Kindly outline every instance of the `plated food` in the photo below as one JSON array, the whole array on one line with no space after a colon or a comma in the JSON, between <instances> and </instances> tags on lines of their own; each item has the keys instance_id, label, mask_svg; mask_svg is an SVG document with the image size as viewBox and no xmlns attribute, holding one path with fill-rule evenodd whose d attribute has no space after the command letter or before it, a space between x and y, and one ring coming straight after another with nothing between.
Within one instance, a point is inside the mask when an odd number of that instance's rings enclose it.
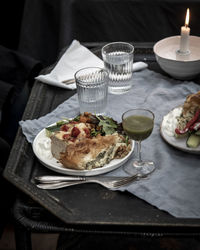
<instances>
[{"instance_id":1,"label":"plated food","mask_svg":"<svg viewBox=\"0 0 200 250\"><path fill-rule=\"evenodd\" d=\"M187 137L187 139L186 143L188 147L197 148L200 144L200 91L196 93L188 96L187 96L186 100L183 105L182 110L182 111L179 117L177 117L177 126L175 130L175 135L177 138L182 137Z\"/></svg>"},{"instance_id":2,"label":"plated food","mask_svg":"<svg viewBox=\"0 0 200 250\"><path fill-rule=\"evenodd\" d=\"M176 108L169 112L163 119L161 127L161 133L163 136L169 143L174 145L174 143L180 146L180 143L184 142L185 145L182 145L181 148L187 151L193 151L195 152L200 151L200 114L200 91L196 93L187 96L185 101L182 106Z\"/></svg>"},{"instance_id":3,"label":"plated food","mask_svg":"<svg viewBox=\"0 0 200 250\"><path fill-rule=\"evenodd\" d=\"M34 140L33 147L34 152L41 162L48 167L58 172L70 174L79 173L78 175L83 172L88 173L82 175L93 175L88 172L99 173L103 173L114 169L119 166L127 160L133 149L133 142L125 134L122 128L122 125L113 120L112 118L104 116L97 116L86 112L72 119L67 119L60 121L40 132Z\"/></svg>"}]
</instances>

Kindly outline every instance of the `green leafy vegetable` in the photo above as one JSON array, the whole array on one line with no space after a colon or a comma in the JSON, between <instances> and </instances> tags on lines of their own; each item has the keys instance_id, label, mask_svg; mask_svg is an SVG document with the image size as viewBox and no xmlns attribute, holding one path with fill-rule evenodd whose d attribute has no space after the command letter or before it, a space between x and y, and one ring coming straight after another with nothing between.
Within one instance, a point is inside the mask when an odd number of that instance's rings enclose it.
<instances>
[{"instance_id":1,"label":"green leafy vegetable","mask_svg":"<svg viewBox=\"0 0 200 250\"><path fill-rule=\"evenodd\" d=\"M122 132L118 123L111 118L106 116L95 116L97 115L93 116L92 115L91 120L92 118L95 125L95 128L92 128L90 134L92 137L96 137L98 134L105 135L110 135L118 131L119 129L119 132ZM46 135L49 137L55 132L60 130L61 126L70 122L70 120L66 118L65 118L62 120L57 122L56 125L50 126L46 128ZM80 115L71 120L76 121L80 121ZM128 139L126 137L126 143Z\"/></svg>"},{"instance_id":2,"label":"green leafy vegetable","mask_svg":"<svg viewBox=\"0 0 200 250\"><path fill-rule=\"evenodd\" d=\"M50 126L45 129L46 131L46 136L49 137L53 134L52 133L60 130L61 126L69 122L65 120L60 120L62 121L59 121L55 124L57 125Z\"/></svg>"},{"instance_id":3,"label":"green leafy vegetable","mask_svg":"<svg viewBox=\"0 0 200 250\"><path fill-rule=\"evenodd\" d=\"M59 127L60 125L60 127L65 124L69 122L69 120L60 120L62 121L58 121L55 126Z\"/></svg>"},{"instance_id":4,"label":"green leafy vegetable","mask_svg":"<svg viewBox=\"0 0 200 250\"><path fill-rule=\"evenodd\" d=\"M77 116L72 120L76 121L80 121L80 115Z\"/></svg>"},{"instance_id":5,"label":"green leafy vegetable","mask_svg":"<svg viewBox=\"0 0 200 250\"><path fill-rule=\"evenodd\" d=\"M46 128L45 131L47 137L51 137L51 136L53 132L52 132Z\"/></svg>"},{"instance_id":6,"label":"green leafy vegetable","mask_svg":"<svg viewBox=\"0 0 200 250\"><path fill-rule=\"evenodd\" d=\"M129 138L126 134L125 136L125 142L128 147L129 144Z\"/></svg>"},{"instance_id":7,"label":"green leafy vegetable","mask_svg":"<svg viewBox=\"0 0 200 250\"><path fill-rule=\"evenodd\" d=\"M99 118L99 124L97 125L102 126L102 132L106 134L104 135L107 135L115 133L118 126L117 127L117 122L112 119L112 118L104 116L97 116L98 120Z\"/></svg>"},{"instance_id":8,"label":"green leafy vegetable","mask_svg":"<svg viewBox=\"0 0 200 250\"><path fill-rule=\"evenodd\" d=\"M92 127L90 134L92 137L96 137L99 133L100 134L101 131L98 131L93 128Z\"/></svg>"}]
</instances>

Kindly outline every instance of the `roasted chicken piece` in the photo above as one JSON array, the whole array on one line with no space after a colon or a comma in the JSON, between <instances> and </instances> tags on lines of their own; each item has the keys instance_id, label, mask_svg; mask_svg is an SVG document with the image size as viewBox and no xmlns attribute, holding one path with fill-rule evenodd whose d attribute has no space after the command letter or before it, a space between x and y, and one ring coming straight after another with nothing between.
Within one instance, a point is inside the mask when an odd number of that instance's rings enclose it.
<instances>
[{"instance_id":1,"label":"roasted chicken piece","mask_svg":"<svg viewBox=\"0 0 200 250\"><path fill-rule=\"evenodd\" d=\"M194 115L197 110L200 109L200 91L194 94L190 94L192 95L187 96L185 103L184 101L183 110L183 114L184 116L187 115L188 112Z\"/></svg>"}]
</instances>

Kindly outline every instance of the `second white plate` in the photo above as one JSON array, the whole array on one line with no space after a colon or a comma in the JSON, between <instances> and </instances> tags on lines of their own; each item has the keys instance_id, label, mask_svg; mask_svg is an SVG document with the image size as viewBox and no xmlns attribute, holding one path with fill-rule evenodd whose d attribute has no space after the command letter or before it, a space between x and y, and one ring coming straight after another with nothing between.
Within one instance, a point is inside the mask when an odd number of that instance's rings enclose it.
<instances>
[{"instance_id":1,"label":"second white plate","mask_svg":"<svg viewBox=\"0 0 200 250\"><path fill-rule=\"evenodd\" d=\"M195 154L200 154L200 146L199 146L196 148L191 148L187 147L186 142L187 138L180 138L178 139L173 136L169 136L169 134L167 130L165 125L164 124L164 118L161 124L160 132L163 139L172 146L176 148L185 152L187 152ZM168 113L165 117L167 119L168 119L169 124L173 122L174 122L175 117L174 119L176 113L182 109L181 107L176 107Z\"/></svg>"}]
</instances>

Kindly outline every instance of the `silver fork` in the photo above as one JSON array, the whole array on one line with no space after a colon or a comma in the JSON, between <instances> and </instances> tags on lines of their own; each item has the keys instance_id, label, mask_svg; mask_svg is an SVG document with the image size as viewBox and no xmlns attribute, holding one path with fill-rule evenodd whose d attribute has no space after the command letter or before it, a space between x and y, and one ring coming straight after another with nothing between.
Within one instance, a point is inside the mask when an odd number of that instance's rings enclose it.
<instances>
[{"instance_id":1,"label":"silver fork","mask_svg":"<svg viewBox=\"0 0 200 250\"><path fill-rule=\"evenodd\" d=\"M146 175L137 175L139 174L132 176L124 177L118 180L109 180L103 179L105 180L93 179L90 180L90 179L78 181L64 181L48 183L43 183L37 184L37 187L43 189L60 189L62 188L80 184L89 183L96 183L101 185L109 189L114 189L119 188L132 182L133 181L138 179L139 178L144 178L148 176Z\"/></svg>"},{"instance_id":2,"label":"silver fork","mask_svg":"<svg viewBox=\"0 0 200 250\"><path fill-rule=\"evenodd\" d=\"M41 183L56 183L66 181L64 182L73 181L81 181L94 180L98 180L102 181L106 180L107 181L116 180L120 180L124 178L126 176L121 177L107 176L93 176L89 177L85 176L61 176L49 175L46 175L42 176L38 176L34 177L35 181Z\"/></svg>"}]
</instances>

